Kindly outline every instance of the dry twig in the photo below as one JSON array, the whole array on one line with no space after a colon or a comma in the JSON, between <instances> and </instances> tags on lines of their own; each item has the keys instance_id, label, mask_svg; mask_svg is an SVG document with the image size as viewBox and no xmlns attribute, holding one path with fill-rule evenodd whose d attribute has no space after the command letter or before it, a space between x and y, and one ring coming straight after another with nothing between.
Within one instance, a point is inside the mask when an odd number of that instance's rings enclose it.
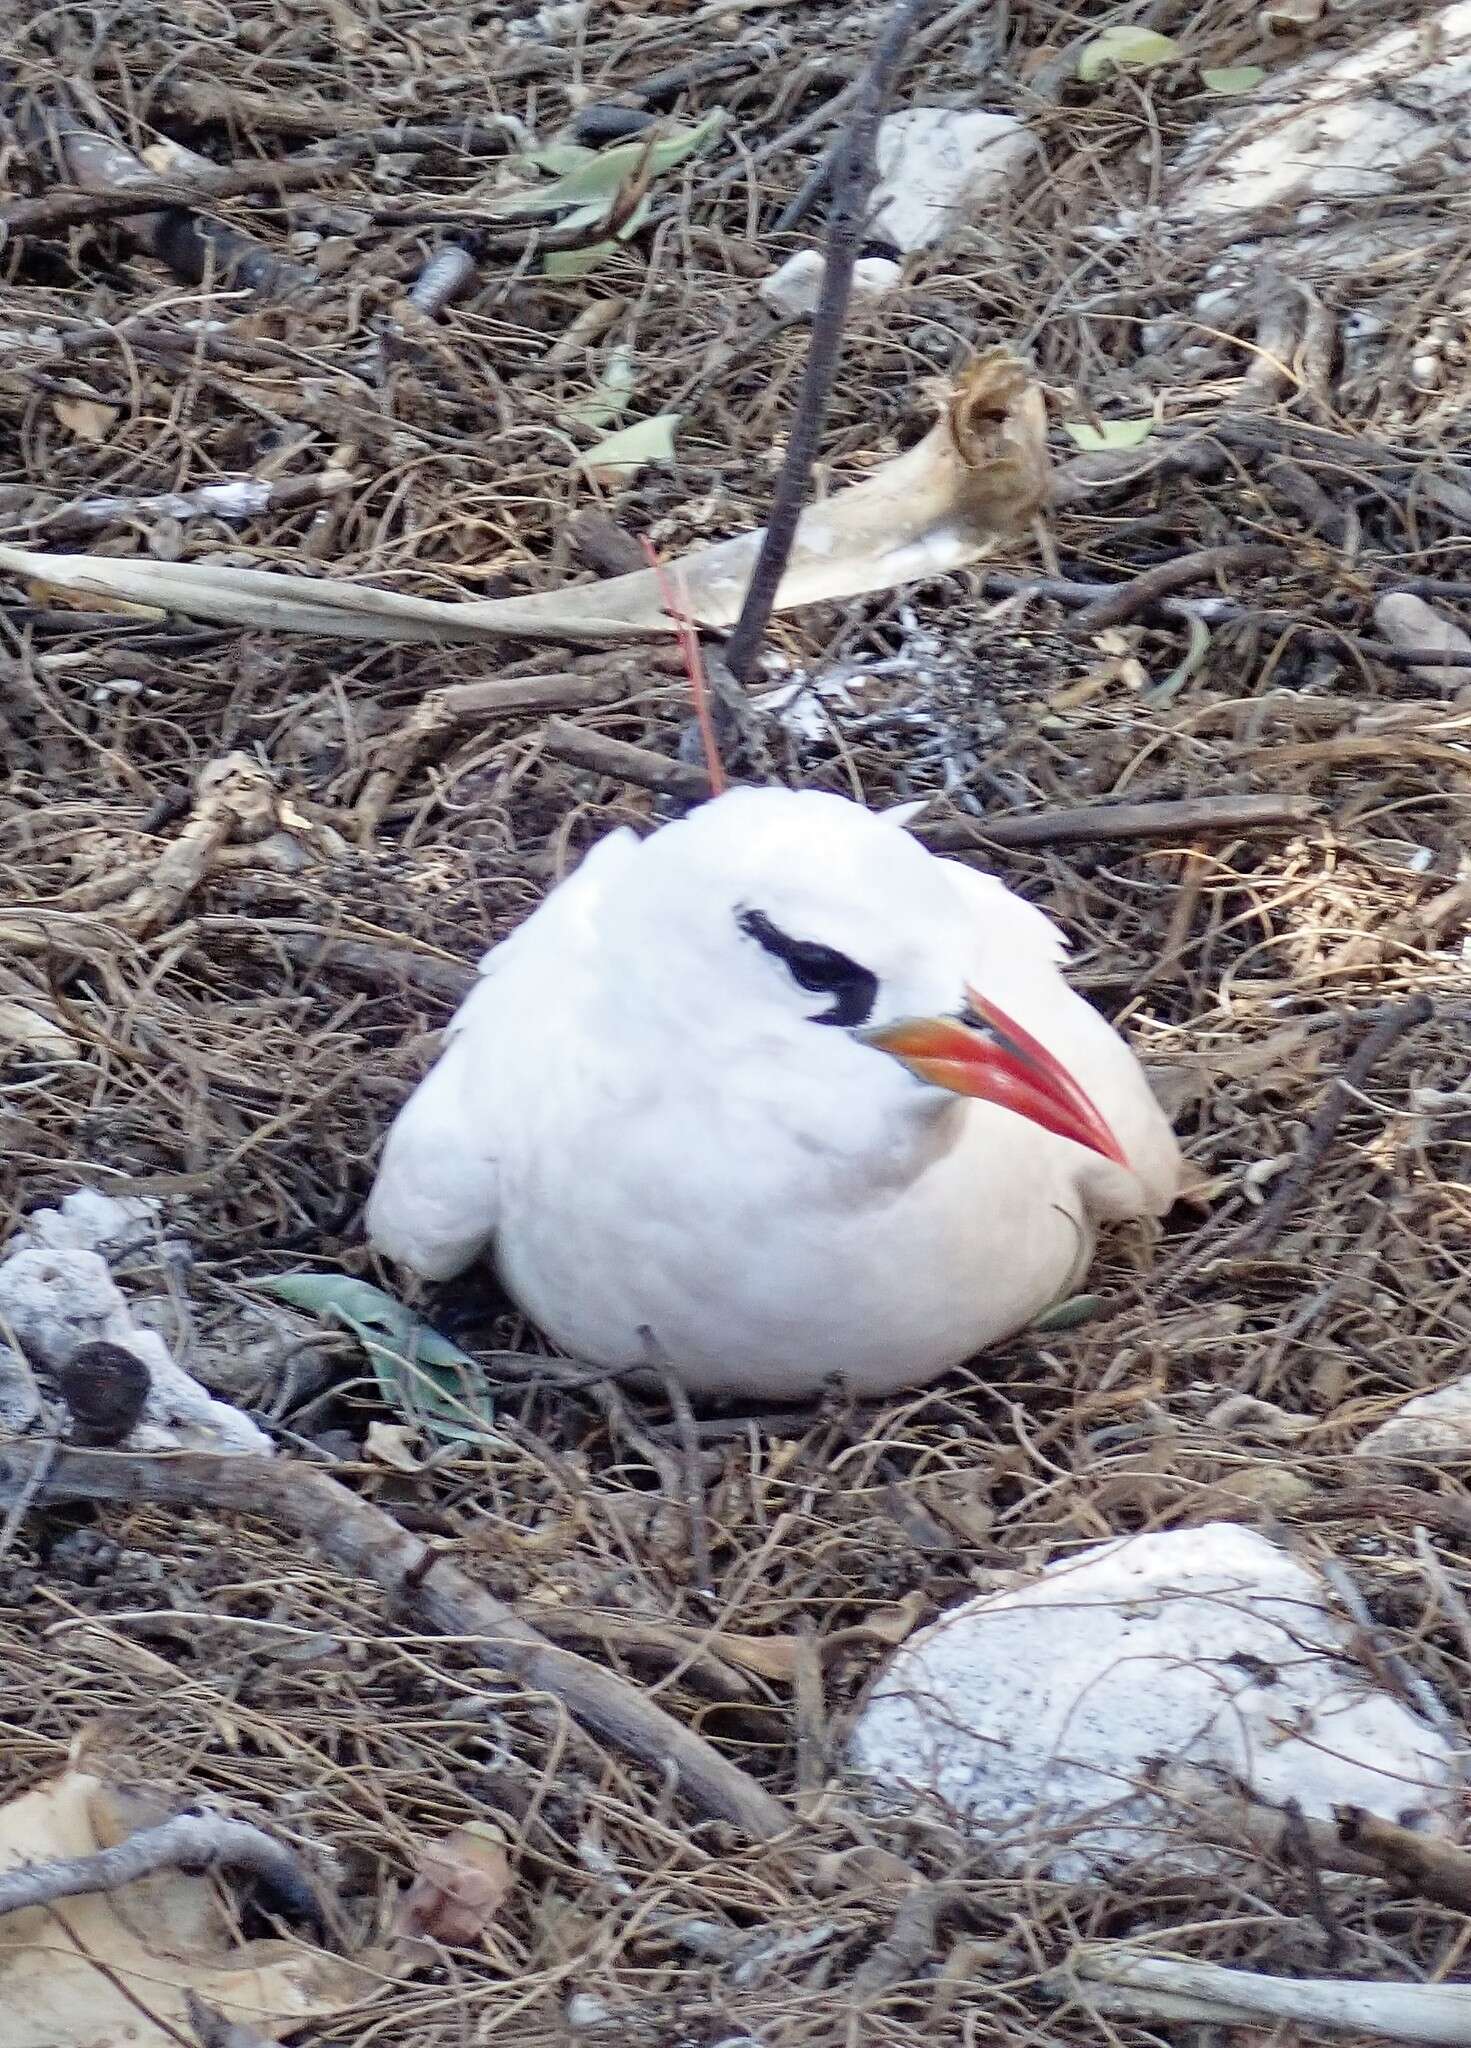
<instances>
[{"instance_id":1,"label":"dry twig","mask_svg":"<svg viewBox=\"0 0 1471 2048\"><path fill-rule=\"evenodd\" d=\"M1253 1252L1259 1254L1271 1248L1309 1181L1319 1169L1355 1096L1362 1090L1377 1063L1405 1033L1429 1022L1435 1012L1429 997L1418 993L1372 1028L1357 1047L1340 1076L1333 1081L1313 1117L1296 1158L1279 1179L1272 1194L1244 1239Z\"/></svg>"},{"instance_id":2,"label":"dry twig","mask_svg":"<svg viewBox=\"0 0 1471 2048\"><path fill-rule=\"evenodd\" d=\"M671 1771L683 1796L705 1815L731 1821L758 1839L775 1836L789 1825L785 1810L750 1778L625 1681L550 1643L510 1607L488 1595L439 1552L410 1536L391 1517L318 1469L287 1460L65 1451L58 1456L38 1497L203 1506L265 1517L310 1537L327 1560L362 1575L421 1613L439 1630L470 1641L485 1664L561 1701L577 1720L647 1764ZM40 1453L28 1443L0 1446L0 1501L9 1501L29 1482Z\"/></svg>"},{"instance_id":3,"label":"dry twig","mask_svg":"<svg viewBox=\"0 0 1471 2048\"><path fill-rule=\"evenodd\" d=\"M132 1835L113 1846L88 1855L26 1866L0 1873L0 1916L86 1893L110 1892L166 1869L202 1872L213 1869L230 1870L256 1878L284 1911L310 1922L319 1934L326 1930L321 1905L312 1884L289 1849L256 1826L215 1814L184 1814Z\"/></svg>"}]
</instances>

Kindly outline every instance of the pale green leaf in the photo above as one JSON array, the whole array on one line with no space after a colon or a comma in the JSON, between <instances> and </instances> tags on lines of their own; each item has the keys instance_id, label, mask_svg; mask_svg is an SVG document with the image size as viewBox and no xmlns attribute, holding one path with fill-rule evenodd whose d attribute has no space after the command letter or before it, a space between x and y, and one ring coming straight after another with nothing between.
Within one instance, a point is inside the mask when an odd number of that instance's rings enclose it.
<instances>
[{"instance_id":1,"label":"pale green leaf","mask_svg":"<svg viewBox=\"0 0 1471 2048\"><path fill-rule=\"evenodd\" d=\"M1251 92L1262 83L1267 74L1263 66L1245 65L1247 66L1202 69L1200 76L1202 84L1209 90L1220 95L1234 96Z\"/></svg>"},{"instance_id":2,"label":"pale green leaf","mask_svg":"<svg viewBox=\"0 0 1471 2048\"><path fill-rule=\"evenodd\" d=\"M393 1296L365 1281L339 1274L296 1273L257 1280L258 1290L313 1314L342 1324L356 1337L366 1353L385 1404L441 1440L472 1443L484 1440L495 1411L481 1370L473 1359Z\"/></svg>"},{"instance_id":3,"label":"pale green leaf","mask_svg":"<svg viewBox=\"0 0 1471 2048\"><path fill-rule=\"evenodd\" d=\"M1210 648L1212 636L1209 626L1193 608L1187 616L1188 642L1187 651L1175 669L1158 684L1145 692L1144 702L1151 704L1167 702L1173 699L1199 669Z\"/></svg>"},{"instance_id":4,"label":"pale green leaf","mask_svg":"<svg viewBox=\"0 0 1471 2048\"><path fill-rule=\"evenodd\" d=\"M600 380L589 396L568 406L565 417L570 423L592 430L601 429L620 419L626 412L636 384L633 349L627 343L619 344L612 349Z\"/></svg>"},{"instance_id":5,"label":"pale green leaf","mask_svg":"<svg viewBox=\"0 0 1471 2048\"><path fill-rule=\"evenodd\" d=\"M1063 428L1079 449L1088 452L1135 449L1149 438L1153 430L1153 421L1149 418L1105 421L1098 426L1083 422L1067 422Z\"/></svg>"},{"instance_id":6,"label":"pale green leaf","mask_svg":"<svg viewBox=\"0 0 1471 2048\"><path fill-rule=\"evenodd\" d=\"M577 143L552 143L506 159L506 163L514 168L534 168L553 176L562 176L580 169L594 158L598 152L591 148Z\"/></svg>"},{"instance_id":7,"label":"pale green leaf","mask_svg":"<svg viewBox=\"0 0 1471 2048\"><path fill-rule=\"evenodd\" d=\"M549 277L573 278L587 274L610 253L637 232L652 211L652 198L646 194L637 203L612 240L599 241L586 248L549 252L544 261L543 274ZM570 228L581 229L599 224L606 218L607 208L605 202L599 201L575 211L558 224L559 230Z\"/></svg>"},{"instance_id":8,"label":"pale green leaf","mask_svg":"<svg viewBox=\"0 0 1471 2048\"><path fill-rule=\"evenodd\" d=\"M1111 67L1132 71L1146 71L1171 62L1181 54L1181 45L1173 38L1148 28L1119 25L1106 29L1083 48L1077 60L1077 76L1084 83L1095 82Z\"/></svg>"},{"instance_id":9,"label":"pale green leaf","mask_svg":"<svg viewBox=\"0 0 1471 2048\"><path fill-rule=\"evenodd\" d=\"M594 220L608 210L628 180L641 172L651 178L669 170L713 141L723 128L726 117L723 109L715 109L698 126L674 130L661 140L623 142L592 154L551 182L495 197L492 202L498 212L512 216L560 212L569 208L594 207ZM546 151L508 160L512 169L532 169Z\"/></svg>"},{"instance_id":10,"label":"pale green leaf","mask_svg":"<svg viewBox=\"0 0 1471 2048\"><path fill-rule=\"evenodd\" d=\"M595 471L631 472L647 464L672 462L674 455L674 434L684 415L678 413L665 413L636 422L604 438L577 458L577 467Z\"/></svg>"},{"instance_id":11,"label":"pale green leaf","mask_svg":"<svg viewBox=\"0 0 1471 2048\"><path fill-rule=\"evenodd\" d=\"M1061 1332L1080 1327L1094 1320L1104 1305L1104 1297L1097 1294L1078 1294L1056 1303L1036 1318L1030 1327L1035 1332Z\"/></svg>"},{"instance_id":12,"label":"pale green leaf","mask_svg":"<svg viewBox=\"0 0 1471 2048\"><path fill-rule=\"evenodd\" d=\"M619 241L604 240L580 249L572 249L549 252L544 260L543 273L549 279L575 279L587 275L620 247Z\"/></svg>"}]
</instances>

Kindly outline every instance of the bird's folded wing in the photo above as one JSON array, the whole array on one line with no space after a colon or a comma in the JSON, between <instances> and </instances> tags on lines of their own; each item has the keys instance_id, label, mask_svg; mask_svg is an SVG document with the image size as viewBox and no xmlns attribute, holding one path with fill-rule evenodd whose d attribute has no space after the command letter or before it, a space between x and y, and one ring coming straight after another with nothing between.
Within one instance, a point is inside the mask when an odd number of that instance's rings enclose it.
<instances>
[{"instance_id":1,"label":"bird's folded wing","mask_svg":"<svg viewBox=\"0 0 1471 2048\"><path fill-rule=\"evenodd\" d=\"M639 840L628 830L602 840L521 928L482 957L480 978L447 1027L445 1049L398 1114L388 1136L366 1212L367 1237L377 1251L427 1280L444 1280L462 1272L487 1253L497 1230L500 1161L509 1123L524 1106L526 1086L547 1085L538 1060L548 1025L575 997L579 963L595 943L599 909L611 873L638 850Z\"/></svg>"},{"instance_id":2,"label":"bird's folded wing","mask_svg":"<svg viewBox=\"0 0 1471 2048\"><path fill-rule=\"evenodd\" d=\"M475 1007L486 1001L493 1021L497 991L493 977L479 982L456 1019L458 1029L438 1061L405 1104L390 1131L366 1212L367 1235L376 1250L427 1280L446 1280L466 1269L487 1251L496 1229L498 1203L495 1135L475 1085L473 1054L476 1041Z\"/></svg>"}]
</instances>

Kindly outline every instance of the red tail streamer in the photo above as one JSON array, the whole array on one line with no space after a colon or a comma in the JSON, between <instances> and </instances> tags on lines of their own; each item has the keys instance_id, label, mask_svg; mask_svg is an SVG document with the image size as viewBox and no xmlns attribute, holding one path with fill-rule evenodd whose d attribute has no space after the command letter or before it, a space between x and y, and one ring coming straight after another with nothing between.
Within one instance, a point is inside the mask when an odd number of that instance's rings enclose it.
<instances>
[{"instance_id":1,"label":"red tail streamer","mask_svg":"<svg viewBox=\"0 0 1471 2048\"><path fill-rule=\"evenodd\" d=\"M678 640L689 680L712 793L715 797L724 793L729 785L720 756L710 707L709 688L699 639L687 608L682 602L652 542L645 535L641 544L655 576L663 609L676 623Z\"/></svg>"}]
</instances>

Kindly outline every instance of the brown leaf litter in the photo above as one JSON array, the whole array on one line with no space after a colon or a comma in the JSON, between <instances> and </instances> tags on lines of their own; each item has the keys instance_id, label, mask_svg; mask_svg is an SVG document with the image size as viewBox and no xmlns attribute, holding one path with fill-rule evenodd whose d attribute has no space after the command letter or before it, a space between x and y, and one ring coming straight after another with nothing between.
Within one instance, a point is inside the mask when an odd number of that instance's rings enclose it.
<instances>
[{"instance_id":1,"label":"brown leaf litter","mask_svg":"<svg viewBox=\"0 0 1471 2048\"><path fill-rule=\"evenodd\" d=\"M451 1450L397 1437L350 1344L271 1311L250 1280L307 1263L362 1270L355 1220L377 1144L478 956L613 824L649 822L654 796L547 748L547 715L670 761L690 705L666 645L384 644L227 627L6 575L0 598L0 1222L91 1182L161 1196L193 1264L141 1242L118 1275L188 1365L543 1630L629 1681L787 1806L794 1830L766 1845L689 1814L670 1786L278 1524L233 1511L140 1504L32 1516L0 1558L0 1793L23 1794L64 1770L77 1731L99 1719L124 1736L129 1775L257 1820L331 1855L351 1940L371 1951L445 1843L498 1827L476 1897L450 1872L435 1961L311 2022L312 2041L448 2048L467 2040L760 2041L769 2048L1098 2039L1051 1975L1079 1942L1144 1933L1198 1959L1296 1977L1323 1974L1326 1899L1343 1975L1463 1975L1461 1913L1350 1870L1309 1878L1289 1847L1246 1843L1225 1876L1075 1888L1006 1876L940 1817L857 1815L840 1769L846 1717L897 1636L1011 1571L1119 1533L1236 1516L1350 1568L1384 1649L1458 1714L1471 1681L1465 1470L1375 1467L1353 1449L1404 1400L1464 1373L1471 1318L1466 1095L1468 782L1453 633L1409 648L1375 608L1401 590L1464 626L1465 200L1457 177L1426 171L1358 207L1399 239L1352 274L1313 261L1262 307L1217 318L1195 301L1230 224L1166 233L1167 165L1218 106L1198 68L1284 64L1278 43L1379 31L1405 14L1385 0L1281 30L1226 4L1151 10L1180 62L1080 86L1078 20L1051 0L934 9L899 83L900 102L1002 106L1034 123L1046 165L853 316L820 454L820 512L895 474L934 429L930 388L999 348L1033 367L1057 476L1043 521L915 586L848 585L777 620L761 731L779 777L884 802L930 797L923 827L1046 906L1073 938L1076 977L1162 1076L1208 1205L1104 1246L1090 1322L1022 1336L970 1369L884 1406L680 1420L537 1374L535 1335L493 1303L466 1337L497 1385L496 1444ZM24 4L10 30L5 179L19 200L62 176L16 99L135 157L166 141L241 179L192 210L189 242L93 216L6 243L0 268L0 545L135 570L259 569L449 606L547 604L619 573L645 535L667 561L762 527L802 365L806 330L765 313L754 287L820 225L775 232L849 105L879 8L596 6L567 34L559 7L336 9L343 35L281 0L87 14ZM546 276L536 227L486 224L503 157L600 110L692 124L723 106L726 138L649 185L650 218L579 277ZM1437 1012L1369 1072L1270 1245L1249 1235L1337 1076L1382 1015L1423 992ZM681 414L673 461L599 485L576 460L600 433L577 420L623 348L637 379L628 417ZM1134 807L1136 835L1026 844L1043 814L1100 803ZM411 320L396 311L446 244L470 258L453 296ZM1150 418L1141 446L1077 456L1061 421ZM1411 373L1429 310L1450 322L1433 391ZM1108 603L1105 646L1077 614ZM1114 2020L1126 2048L1159 2032ZM693 1568L696 1508L711 1578Z\"/></svg>"}]
</instances>

